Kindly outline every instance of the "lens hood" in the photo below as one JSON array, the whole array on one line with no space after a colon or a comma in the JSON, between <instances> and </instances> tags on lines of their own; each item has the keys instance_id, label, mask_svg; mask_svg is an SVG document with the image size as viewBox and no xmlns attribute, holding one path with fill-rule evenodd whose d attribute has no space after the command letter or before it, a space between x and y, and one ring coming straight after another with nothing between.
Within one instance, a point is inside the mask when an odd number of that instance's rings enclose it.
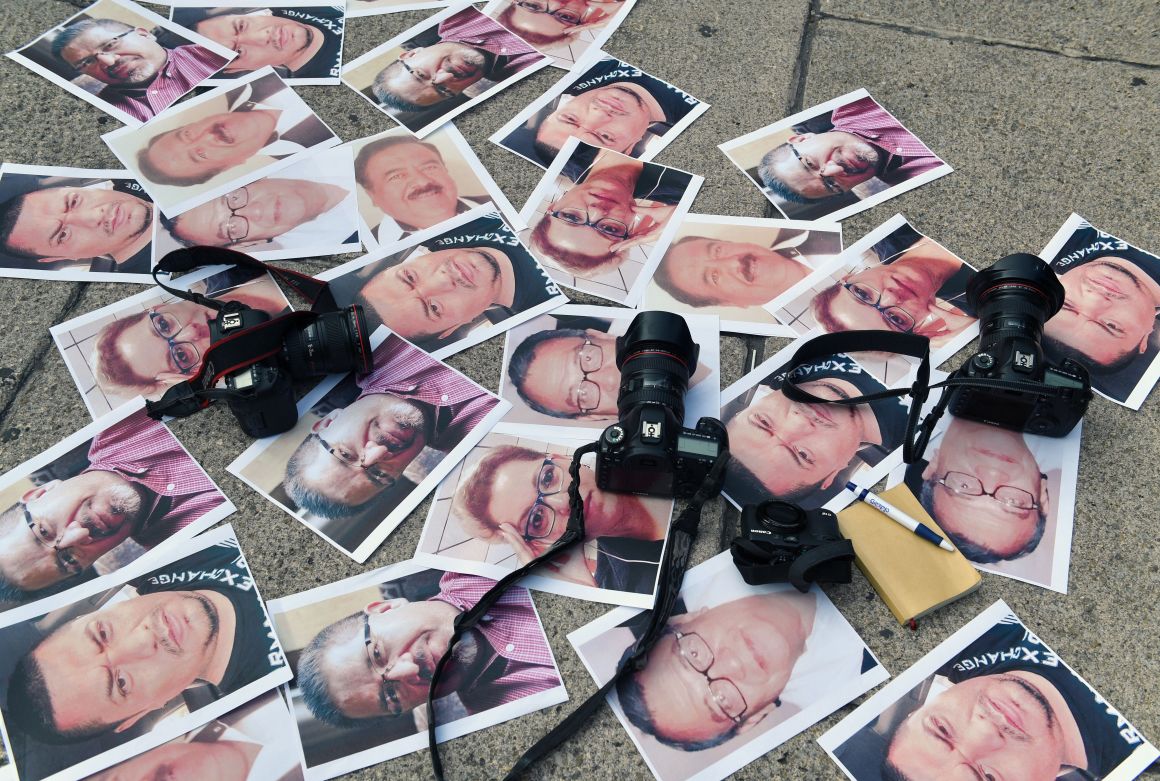
<instances>
[{"instance_id":1,"label":"lens hood","mask_svg":"<svg viewBox=\"0 0 1160 781\"><path fill-rule=\"evenodd\" d=\"M980 271L968 284L966 292L967 300L976 311L980 309L986 299L995 293L1008 291L1013 293L1023 291L1039 293L1046 305L1046 319L1058 312L1064 301L1065 291L1057 276L1040 257L1027 253L1015 253L1002 258L989 267Z\"/></svg>"},{"instance_id":2,"label":"lens hood","mask_svg":"<svg viewBox=\"0 0 1160 781\"><path fill-rule=\"evenodd\" d=\"M695 369L699 355L699 345L694 341L685 319L675 313L660 311L644 311L635 316L625 334L616 339L616 368L623 370L625 361L644 352L667 353L687 367L689 374Z\"/></svg>"}]
</instances>

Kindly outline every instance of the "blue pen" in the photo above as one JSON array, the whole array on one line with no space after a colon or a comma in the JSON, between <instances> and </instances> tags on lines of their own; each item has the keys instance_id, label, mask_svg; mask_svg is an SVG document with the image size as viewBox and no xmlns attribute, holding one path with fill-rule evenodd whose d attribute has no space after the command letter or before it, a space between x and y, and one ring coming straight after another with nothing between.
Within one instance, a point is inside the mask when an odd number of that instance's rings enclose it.
<instances>
[{"instance_id":1,"label":"blue pen","mask_svg":"<svg viewBox=\"0 0 1160 781\"><path fill-rule=\"evenodd\" d=\"M953 552L954 548L944 539L929 527L908 515L865 488L862 488L849 481L845 487L855 495L856 499L864 502L894 521L907 528L925 540L947 551Z\"/></svg>"}]
</instances>

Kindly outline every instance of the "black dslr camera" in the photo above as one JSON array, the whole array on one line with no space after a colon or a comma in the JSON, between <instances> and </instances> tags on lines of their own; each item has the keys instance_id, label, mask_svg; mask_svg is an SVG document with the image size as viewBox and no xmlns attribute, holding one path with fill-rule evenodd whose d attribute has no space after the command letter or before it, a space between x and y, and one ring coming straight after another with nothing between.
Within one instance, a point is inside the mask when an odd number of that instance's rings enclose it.
<instances>
[{"instance_id":1,"label":"black dslr camera","mask_svg":"<svg viewBox=\"0 0 1160 781\"><path fill-rule=\"evenodd\" d=\"M851 583L851 565L854 559L853 544L841 535L835 513L822 509L807 511L793 503L777 500L770 500L756 505L746 505L741 512L741 535L732 542L731 549L734 562L745 581L752 585L789 581L801 592L807 592L811 582Z\"/></svg>"},{"instance_id":2,"label":"black dslr camera","mask_svg":"<svg viewBox=\"0 0 1160 781\"><path fill-rule=\"evenodd\" d=\"M1064 301L1064 289L1052 270L1037 256L1019 253L1006 256L975 276L966 289L968 301L978 314L981 329L980 350L955 373L956 378L1008 381L1012 387L958 385L949 390L949 410L955 416L1039 435L1061 437L1069 433L1083 416L1092 397L1088 370L1071 358L1054 367L1046 361L1040 340L1045 322L1059 311Z\"/></svg>"},{"instance_id":3,"label":"black dslr camera","mask_svg":"<svg viewBox=\"0 0 1160 781\"><path fill-rule=\"evenodd\" d=\"M648 311L636 315L625 334L616 339L616 364L621 373L618 402L619 421L603 431L597 445L596 482L601 490L664 497L691 498L702 484L720 453L729 447L724 427L717 419L701 417L695 429L683 428L684 398L690 377L696 369L699 350L682 316L666 312Z\"/></svg>"}]
</instances>

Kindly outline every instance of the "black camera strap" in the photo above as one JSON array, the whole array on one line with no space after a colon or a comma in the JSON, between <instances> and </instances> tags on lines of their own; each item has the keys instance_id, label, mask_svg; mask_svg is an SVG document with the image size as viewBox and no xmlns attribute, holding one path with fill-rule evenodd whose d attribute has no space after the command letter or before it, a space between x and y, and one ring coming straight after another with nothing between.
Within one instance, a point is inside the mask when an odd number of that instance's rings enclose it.
<instances>
[{"instance_id":1,"label":"black camera strap","mask_svg":"<svg viewBox=\"0 0 1160 781\"><path fill-rule=\"evenodd\" d=\"M203 295L172 287L158 279L158 273L187 272L206 265L232 265L249 268L262 272L268 272L297 293L311 304L311 311L321 313L336 311L338 307L326 282L302 273L264 263L242 252L219 247L195 246L171 251L162 258L151 273L158 285L173 295L219 311L224 303Z\"/></svg>"},{"instance_id":2,"label":"black camera strap","mask_svg":"<svg viewBox=\"0 0 1160 781\"><path fill-rule=\"evenodd\" d=\"M660 564L656 595L648 626L611 679L523 754L505 777L505 781L514 781L588 722L620 678L629 671L643 669L648 652L661 636L676 604L705 502L719 495L730 453L726 448L720 453L699 489L670 527L664 555ZM568 488L570 512L566 533L545 553L504 577L471 608L456 617L452 636L447 650L436 665L429 689L427 705L428 735L434 774L437 781L445 781L436 739L436 719L433 705L441 675L451 659L456 642L477 623L508 589L528 573L584 538L583 502L579 494L579 473L581 457L597 449L596 442L582 447L575 452L569 471L572 482Z\"/></svg>"},{"instance_id":3,"label":"black camera strap","mask_svg":"<svg viewBox=\"0 0 1160 781\"><path fill-rule=\"evenodd\" d=\"M734 563L745 582L753 585L773 582L786 579L804 594L815 579L811 574L812 570L830 561L841 560L853 563L855 556L853 544L847 538L814 547L797 556L790 563L778 557L776 549L769 544L738 537L731 544L731 553Z\"/></svg>"}]
</instances>

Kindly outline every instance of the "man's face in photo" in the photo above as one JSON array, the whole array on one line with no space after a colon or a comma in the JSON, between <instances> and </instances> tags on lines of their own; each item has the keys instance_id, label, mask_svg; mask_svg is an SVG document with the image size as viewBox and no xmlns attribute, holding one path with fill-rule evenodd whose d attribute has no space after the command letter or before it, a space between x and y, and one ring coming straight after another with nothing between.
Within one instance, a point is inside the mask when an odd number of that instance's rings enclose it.
<instances>
[{"instance_id":1,"label":"man's face in photo","mask_svg":"<svg viewBox=\"0 0 1160 781\"><path fill-rule=\"evenodd\" d=\"M383 322L398 335L410 339L449 335L458 328L472 322L494 304L499 303L502 291L514 284L512 261L503 251L490 247L465 247L415 254L397 265L377 273L364 285L362 292Z\"/></svg>"},{"instance_id":2,"label":"man's face in photo","mask_svg":"<svg viewBox=\"0 0 1160 781\"><path fill-rule=\"evenodd\" d=\"M384 89L402 100L421 106L430 106L455 97L484 77L488 66L488 54L464 43L449 41L442 41L434 45L407 50L400 54L397 61L388 67L385 81L380 83Z\"/></svg>"},{"instance_id":3,"label":"man's face in photo","mask_svg":"<svg viewBox=\"0 0 1160 781\"><path fill-rule=\"evenodd\" d=\"M612 420L617 418L617 400L621 377L615 361L615 335L588 328L586 336L562 336L542 341L535 347L522 384L523 394L544 408L565 414L570 417L597 420Z\"/></svg>"},{"instance_id":4,"label":"man's face in photo","mask_svg":"<svg viewBox=\"0 0 1160 781\"><path fill-rule=\"evenodd\" d=\"M255 71L267 66L289 67L306 56L322 33L309 25L284 17L267 14L227 14L208 18L196 24L196 32L236 52L238 56L224 67L226 72L246 72Z\"/></svg>"},{"instance_id":5,"label":"man's face in photo","mask_svg":"<svg viewBox=\"0 0 1160 781\"><path fill-rule=\"evenodd\" d=\"M143 505L142 494L136 486L113 472L94 470L63 480L53 480L27 492L21 497L22 509L15 510L11 521L0 531L3 541L0 545L0 574L13 585L27 591L39 590L72 577L91 566L98 558L124 541L133 531L146 509Z\"/></svg>"},{"instance_id":6,"label":"man's face in photo","mask_svg":"<svg viewBox=\"0 0 1160 781\"><path fill-rule=\"evenodd\" d=\"M861 446L867 441L866 416L873 416L849 406L826 404L807 404L790 400L778 389L756 399L727 422L731 454L759 478L765 487L775 496L792 496L803 491L829 488L837 476L851 463ZM840 379L829 378L799 383L801 388L814 395L828 399L849 398L862 394L850 382Z\"/></svg>"},{"instance_id":7,"label":"man's face in photo","mask_svg":"<svg viewBox=\"0 0 1160 781\"><path fill-rule=\"evenodd\" d=\"M1060 771L1064 756L1064 737L1060 722L1061 715L1051 704L1041 687L1047 681L1013 675L995 674L976 677L956 684L910 715L897 731L889 747L888 758L910 781L992 778L1017 781L1054 781Z\"/></svg>"},{"instance_id":8,"label":"man's face in photo","mask_svg":"<svg viewBox=\"0 0 1160 781\"><path fill-rule=\"evenodd\" d=\"M559 107L545 118L537 130L536 140L559 150L570 136L574 136L586 143L628 154L643 137L653 119L650 104L655 106L655 101L645 88L630 82L620 82L592 89L573 97L562 98Z\"/></svg>"},{"instance_id":9,"label":"man's face in photo","mask_svg":"<svg viewBox=\"0 0 1160 781\"><path fill-rule=\"evenodd\" d=\"M136 28L126 31L118 25L96 25L83 32L61 50L61 58L78 72L109 85L131 87L149 84L168 61L168 51L156 41L153 35L143 28Z\"/></svg>"},{"instance_id":10,"label":"man's face in photo","mask_svg":"<svg viewBox=\"0 0 1160 781\"><path fill-rule=\"evenodd\" d=\"M882 152L856 135L840 131L822 133L801 133L790 137L784 146L776 151L771 167L775 175L790 189L807 199L819 199L848 192L852 187L874 177Z\"/></svg>"},{"instance_id":11,"label":"man's face in photo","mask_svg":"<svg viewBox=\"0 0 1160 781\"><path fill-rule=\"evenodd\" d=\"M333 700L344 717L356 719L396 716L414 709L426 701L431 677L436 664L447 650L458 610L446 603L437 600L412 602L402 598L374 602L366 607L363 619L347 637L328 646L322 658L321 670ZM456 665L448 669L447 688L454 688Z\"/></svg>"},{"instance_id":12,"label":"man's face in photo","mask_svg":"<svg viewBox=\"0 0 1160 781\"><path fill-rule=\"evenodd\" d=\"M176 301L152 307L145 317L127 327L118 336L115 348L122 358L137 374L148 382L172 383L186 379L200 364L200 358L210 346L209 321L217 315L211 310L189 301ZM182 366L191 363L193 367L184 372Z\"/></svg>"},{"instance_id":13,"label":"man's face in photo","mask_svg":"<svg viewBox=\"0 0 1160 781\"><path fill-rule=\"evenodd\" d=\"M743 307L760 306L770 301L785 290L783 269L786 264L799 264L765 246L748 242L732 241L695 236L688 236L673 244L662 262L668 265L668 273L674 285L688 295L712 300L722 305Z\"/></svg>"},{"instance_id":14,"label":"man's face in photo","mask_svg":"<svg viewBox=\"0 0 1160 781\"><path fill-rule=\"evenodd\" d=\"M930 337L945 333L948 327L947 321L938 308L935 295L941 285L941 279L936 268L924 259L903 257L888 264L877 264L847 275L843 281L847 287L840 288L829 305L829 314L846 330L866 329L910 332ZM877 306L870 304L877 297Z\"/></svg>"},{"instance_id":15,"label":"man's face in photo","mask_svg":"<svg viewBox=\"0 0 1160 781\"><path fill-rule=\"evenodd\" d=\"M457 185L437 152L422 143L400 143L385 148L374 154L367 162L365 178L370 183L367 192L375 206L400 224L416 229L424 229L456 215L459 194Z\"/></svg>"},{"instance_id":16,"label":"man's face in photo","mask_svg":"<svg viewBox=\"0 0 1160 781\"><path fill-rule=\"evenodd\" d=\"M55 630L32 653L43 674L58 731L80 730L93 725L118 725L125 730L140 716L155 710L190 686L208 668L218 640L219 614L211 601L197 591L173 591L139 596L77 618Z\"/></svg>"},{"instance_id":17,"label":"man's face in photo","mask_svg":"<svg viewBox=\"0 0 1160 781\"><path fill-rule=\"evenodd\" d=\"M219 740L212 742L185 742L166 744L126 761L92 777L89 781L209 781L246 781L252 762L251 754L262 748L259 744L227 740Z\"/></svg>"},{"instance_id":18,"label":"man's face in photo","mask_svg":"<svg viewBox=\"0 0 1160 781\"><path fill-rule=\"evenodd\" d=\"M753 727L773 711L800 653L800 646L786 633L786 622L794 617L793 609L785 605L785 595L750 596L673 618L668 626L687 637L680 642L672 631L664 635L650 653L647 666L636 677L658 734L672 740L695 743L711 740L736 728L741 732ZM741 696L735 703L731 691L725 706L710 692L706 672L711 679L723 678L731 682ZM703 674L693 665L709 665ZM730 717L741 711L740 724Z\"/></svg>"},{"instance_id":19,"label":"man's face in photo","mask_svg":"<svg viewBox=\"0 0 1160 781\"><path fill-rule=\"evenodd\" d=\"M1146 352L1160 303L1160 286L1134 264L1114 256L1104 256L1062 273L1059 278L1065 289L1065 299L1062 309L1045 323L1045 335L1077 350L1097 365L1111 365L1127 354Z\"/></svg>"},{"instance_id":20,"label":"man's face in photo","mask_svg":"<svg viewBox=\"0 0 1160 781\"><path fill-rule=\"evenodd\" d=\"M312 427L313 456L300 467L299 479L314 490L349 505L360 505L389 488L426 444L424 411L415 403L386 393L375 393L363 396L344 408L334 410Z\"/></svg>"},{"instance_id":21,"label":"man's face in photo","mask_svg":"<svg viewBox=\"0 0 1160 781\"><path fill-rule=\"evenodd\" d=\"M148 147L147 156L153 167L172 177L193 177L211 172L215 174L246 162L268 143L277 124L278 112L266 110L220 112L161 134Z\"/></svg>"},{"instance_id":22,"label":"man's face in photo","mask_svg":"<svg viewBox=\"0 0 1160 781\"><path fill-rule=\"evenodd\" d=\"M315 192L321 185L306 180L286 179L262 179L226 194L181 214L175 221L174 233L181 239L195 244L221 247L257 244L272 240L318 216L317 201L322 197Z\"/></svg>"},{"instance_id":23,"label":"man's face in photo","mask_svg":"<svg viewBox=\"0 0 1160 781\"><path fill-rule=\"evenodd\" d=\"M1048 488L1039 465L1020 432L953 417L936 453L923 472L923 478L945 481L933 487L933 515L943 529L1003 557L1009 557L1020 551L1036 532L1040 513L1048 513ZM1002 498L1019 495L1024 499L1019 505L1039 505L1027 510L988 495L977 495L982 491L995 492L1006 485Z\"/></svg>"},{"instance_id":24,"label":"man's face in photo","mask_svg":"<svg viewBox=\"0 0 1160 781\"><path fill-rule=\"evenodd\" d=\"M513 31L519 34L529 34L551 39L563 40L573 35L578 25L596 23L616 13L620 8L620 0L563 0L558 3L538 2L520 6L514 0L510 3L511 14L507 19ZM526 6L538 6L536 11Z\"/></svg>"},{"instance_id":25,"label":"man's face in photo","mask_svg":"<svg viewBox=\"0 0 1160 781\"><path fill-rule=\"evenodd\" d=\"M53 187L30 192L24 196L18 217L5 243L20 253L38 258L74 260L107 256L123 259L138 249L137 245L148 240L153 222L153 204L136 196L111 189L75 187Z\"/></svg>"},{"instance_id":26,"label":"man's face in photo","mask_svg":"<svg viewBox=\"0 0 1160 781\"><path fill-rule=\"evenodd\" d=\"M636 224L632 187L618 178L604 177L590 177L586 182L573 186L549 206L549 211L559 211L573 209L587 212L587 221L593 224L607 218L621 223L631 236ZM565 219L546 214L548 241L556 248L592 257L610 256L612 244L622 242L624 237L617 237L600 231L593 225L576 224Z\"/></svg>"}]
</instances>

